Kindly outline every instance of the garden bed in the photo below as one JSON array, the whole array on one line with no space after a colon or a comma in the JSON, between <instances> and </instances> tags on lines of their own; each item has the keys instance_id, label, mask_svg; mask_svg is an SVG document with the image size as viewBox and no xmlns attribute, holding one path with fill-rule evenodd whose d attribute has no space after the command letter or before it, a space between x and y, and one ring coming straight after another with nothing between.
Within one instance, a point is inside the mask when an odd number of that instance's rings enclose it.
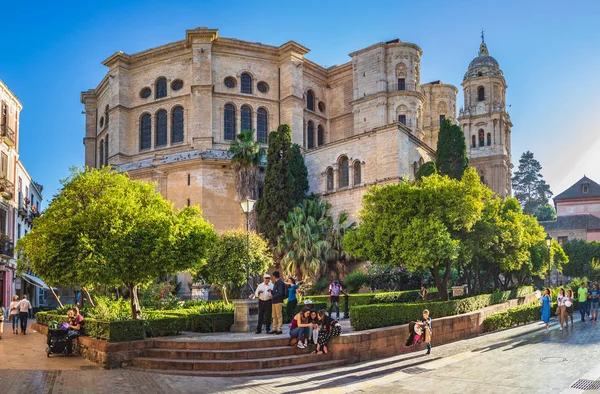
<instances>
[{"instance_id":1,"label":"garden bed","mask_svg":"<svg viewBox=\"0 0 600 394\"><path fill-rule=\"evenodd\" d=\"M430 310L430 316L434 319L442 317L451 316L472 312L493 305L502 303L508 300L523 297L533 292L531 285L508 291L498 292L454 300L447 301L408 303L380 304L364 305L352 307L350 313L350 317L352 328L358 331L382 327L386 327L405 324L420 317L424 309Z\"/></svg>"}]
</instances>

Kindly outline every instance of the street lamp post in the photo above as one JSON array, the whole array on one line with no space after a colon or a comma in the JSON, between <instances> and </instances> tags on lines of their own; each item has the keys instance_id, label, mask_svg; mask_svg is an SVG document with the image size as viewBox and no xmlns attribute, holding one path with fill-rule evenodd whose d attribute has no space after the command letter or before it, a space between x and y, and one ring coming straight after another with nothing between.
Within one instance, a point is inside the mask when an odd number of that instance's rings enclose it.
<instances>
[{"instance_id":1,"label":"street lamp post","mask_svg":"<svg viewBox=\"0 0 600 394\"><path fill-rule=\"evenodd\" d=\"M548 276L548 288L551 287L551 250L552 238L548 233L545 239L548 251L549 263Z\"/></svg>"},{"instance_id":2,"label":"street lamp post","mask_svg":"<svg viewBox=\"0 0 600 394\"><path fill-rule=\"evenodd\" d=\"M246 285L249 291L249 295L253 293L253 289L249 282L250 281L249 276L249 215L253 210L256 200L251 199L248 197L240 203L243 211L246 217L246 233L247 237L246 241L246 250L247 258L245 266L246 270Z\"/></svg>"}]
</instances>

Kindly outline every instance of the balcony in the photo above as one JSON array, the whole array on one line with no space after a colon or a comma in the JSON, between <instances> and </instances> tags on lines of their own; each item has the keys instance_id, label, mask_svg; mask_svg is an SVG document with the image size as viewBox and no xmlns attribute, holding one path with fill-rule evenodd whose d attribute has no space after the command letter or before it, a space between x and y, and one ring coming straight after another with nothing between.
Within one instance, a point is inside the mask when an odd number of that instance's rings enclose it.
<instances>
[{"instance_id":1,"label":"balcony","mask_svg":"<svg viewBox=\"0 0 600 394\"><path fill-rule=\"evenodd\" d=\"M400 91L417 92L421 93L420 92L418 88L418 85L413 84L401 83L400 84L396 83L397 84L388 84L388 92L391 93Z\"/></svg>"},{"instance_id":2,"label":"balcony","mask_svg":"<svg viewBox=\"0 0 600 394\"><path fill-rule=\"evenodd\" d=\"M6 124L2 124L1 126L0 124L0 132L3 139L8 145L14 146L15 144L15 131Z\"/></svg>"},{"instance_id":3,"label":"balcony","mask_svg":"<svg viewBox=\"0 0 600 394\"><path fill-rule=\"evenodd\" d=\"M10 200L14 197L15 188L14 184L5 177L7 176L1 176L0 179L0 192L2 195L2 197L8 200Z\"/></svg>"},{"instance_id":4,"label":"balcony","mask_svg":"<svg viewBox=\"0 0 600 394\"><path fill-rule=\"evenodd\" d=\"M14 255L14 246L12 241L4 234L3 233L0 237L0 258L9 259L11 259Z\"/></svg>"}]
</instances>

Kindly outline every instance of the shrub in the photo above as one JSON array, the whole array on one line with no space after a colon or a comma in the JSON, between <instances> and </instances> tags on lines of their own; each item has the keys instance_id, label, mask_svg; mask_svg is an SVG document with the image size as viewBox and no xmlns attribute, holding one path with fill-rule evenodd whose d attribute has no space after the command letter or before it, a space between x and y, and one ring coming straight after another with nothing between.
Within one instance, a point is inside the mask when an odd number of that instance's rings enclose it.
<instances>
[{"instance_id":1,"label":"shrub","mask_svg":"<svg viewBox=\"0 0 600 394\"><path fill-rule=\"evenodd\" d=\"M129 301L123 298L115 299L98 295L95 299L95 307L87 309L87 316L97 320L106 321L116 321L131 320L131 309Z\"/></svg>"},{"instance_id":2,"label":"shrub","mask_svg":"<svg viewBox=\"0 0 600 394\"><path fill-rule=\"evenodd\" d=\"M177 308L180 299L176 294L176 286L169 282L162 282L160 283L153 283L144 289L140 289L139 294L140 305L143 307L150 307L156 309L172 309Z\"/></svg>"},{"instance_id":3,"label":"shrub","mask_svg":"<svg viewBox=\"0 0 600 394\"><path fill-rule=\"evenodd\" d=\"M416 302L420 291L418 290L413 290L409 291L384 293L375 294L368 304L376 304L397 303ZM437 293L428 292L427 298L430 300L437 299Z\"/></svg>"},{"instance_id":4,"label":"shrub","mask_svg":"<svg viewBox=\"0 0 600 394\"><path fill-rule=\"evenodd\" d=\"M583 282L588 283L589 281L587 277L582 277L584 278L574 278L564 287L566 292L569 289L573 290L574 296L574 298L577 298L577 291L580 287Z\"/></svg>"},{"instance_id":5,"label":"shrub","mask_svg":"<svg viewBox=\"0 0 600 394\"><path fill-rule=\"evenodd\" d=\"M367 274L360 270L356 270L349 273L346 277L343 282L345 288L347 292L353 293L354 292L359 292L360 288L367 284L369 280L369 278Z\"/></svg>"},{"instance_id":6,"label":"shrub","mask_svg":"<svg viewBox=\"0 0 600 394\"><path fill-rule=\"evenodd\" d=\"M329 284L329 282L325 279L319 279L315 282L314 282L307 292L308 295L316 295L324 293L328 288Z\"/></svg>"},{"instance_id":7,"label":"shrub","mask_svg":"<svg viewBox=\"0 0 600 394\"><path fill-rule=\"evenodd\" d=\"M350 313L351 325L357 331L375 328L405 324L421 316L423 309L429 309L431 318L438 318L472 312L490 305L501 303L513 298L520 297L533 292L533 288L528 286L516 289L510 291L498 292L461 299L439 302L431 302L384 304L379 304L365 305L352 307Z\"/></svg>"},{"instance_id":8,"label":"shrub","mask_svg":"<svg viewBox=\"0 0 600 394\"><path fill-rule=\"evenodd\" d=\"M483 332L489 332L501 330L535 321L539 321L541 318L541 310L540 306L537 302L533 304L515 307L503 312L493 314L485 318L483 325ZM556 302L551 304L551 316L555 315L557 306Z\"/></svg>"},{"instance_id":9,"label":"shrub","mask_svg":"<svg viewBox=\"0 0 600 394\"><path fill-rule=\"evenodd\" d=\"M407 290L409 291L397 292L375 293L353 294L349 294L349 305L350 307L375 303L384 303L382 302L374 302L373 300L377 298L383 300L386 296L390 299L399 299L403 301L387 301L390 302L411 302L417 300L418 290ZM308 297L314 302L321 302L327 304L329 303L329 295L323 296L312 296ZM340 304L344 306L345 298L343 295L340 300Z\"/></svg>"}]
</instances>

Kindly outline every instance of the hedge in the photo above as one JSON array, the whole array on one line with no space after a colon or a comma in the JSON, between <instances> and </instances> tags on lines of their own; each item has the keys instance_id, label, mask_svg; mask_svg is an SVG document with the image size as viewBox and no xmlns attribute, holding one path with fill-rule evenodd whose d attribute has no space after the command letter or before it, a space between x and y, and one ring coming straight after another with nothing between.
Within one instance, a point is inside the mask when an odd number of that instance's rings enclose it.
<instances>
[{"instance_id":1,"label":"hedge","mask_svg":"<svg viewBox=\"0 0 600 394\"><path fill-rule=\"evenodd\" d=\"M349 307L379 303L384 303L379 300L387 299L386 296L390 299L396 299L399 301L386 301L389 302L413 302L417 300L417 297L420 290L408 290L408 291L376 293L369 293L349 294ZM329 295L321 295L319 296L304 296L305 299L309 299L315 302L321 302L329 305ZM344 306L344 297L343 294L340 298L340 304ZM378 300L377 302L373 300Z\"/></svg>"},{"instance_id":2,"label":"hedge","mask_svg":"<svg viewBox=\"0 0 600 394\"><path fill-rule=\"evenodd\" d=\"M309 300L313 301L313 305L316 310L327 309L328 304L326 303L318 302L314 302L313 298L308 298L308 297L305 299L311 299ZM283 322L287 324L288 323L290 323L293 316L288 316L287 313L287 309L285 304L283 307ZM304 304L300 304L295 307L294 316L298 313L303 309L305 305Z\"/></svg>"},{"instance_id":3,"label":"hedge","mask_svg":"<svg viewBox=\"0 0 600 394\"><path fill-rule=\"evenodd\" d=\"M358 331L375 328L406 324L421 316L424 309L428 309L433 319L449 316L472 312L494 304L498 304L509 300L529 294L533 292L533 287L528 286L512 290L481 295L456 300L432 302L381 304L364 305L352 307L350 313L350 319L352 328Z\"/></svg>"},{"instance_id":4,"label":"hedge","mask_svg":"<svg viewBox=\"0 0 600 394\"><path fill-rule=\"evenodd\" d=\"M205 332L218 332L229 331L234 319L233 314L229 312L219 313L198 314L184 313L177 311L152 312L148 314L149 320L132 320L108 322L100 321L90 318L85 318L83 326L83 334L98 339L113 342L140 340L150 337L177 335L182 331ZM38 312L35 319L39 324L46 325L55 320L61 323L69 321L67 316L49 312Z\"/></svg>"}]
</instances>

